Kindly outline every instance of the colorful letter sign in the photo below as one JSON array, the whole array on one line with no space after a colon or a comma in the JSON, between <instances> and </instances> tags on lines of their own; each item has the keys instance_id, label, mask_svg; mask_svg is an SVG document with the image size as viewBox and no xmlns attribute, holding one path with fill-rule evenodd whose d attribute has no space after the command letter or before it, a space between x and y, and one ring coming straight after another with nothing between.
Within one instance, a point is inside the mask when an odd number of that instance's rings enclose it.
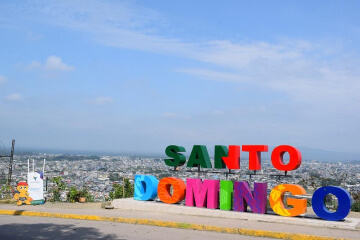
<instances>
[{"instance_id":1,"label":"colorful letter sign","mask_svg":"<svg viewBox=\"0 0 360 240\"><path fill-rule=\"evenodd\" d=\"M158 185L158 194L159 198L162 202L171 204L179 202L183 200L184 200L185 196L186 186L184 182L180 179L169 177L161 179ZM171 194L170 189L172 185L173 190L173 194Z\"/></svg>"},{"instance_id":2,"label":"colorful letter sign","mask_svg":"<svg viewBox=\"0 0 360 240\"><path fill-rule=\"evenodd\" d=\"M248 151L249 153L249 170L261 170L261 152L267 152L268 150L268 146L266 145L243 145L242 148L243 151Z\"/></svg>"},{"instance_id":3,"label":"colorful letter sign","mask_svg":"<svg viewBox=\"0 0 360 240\"><path fill-rule=\"evenodd\" d=\"M313 209L317 216L323 219L332 221L336 221L344 219L349 213L352 205L352 200L350 194L345 190L343 188L331 186L325 186L327 187L322 187L316 190L313 195L312 200L312 205ZM324 199L328 194L332 194L336 196L338 200L339 206L338 204L338 209L334 212L329 211L325 206Z\"/></svg>"},{"instance_id":4,"label":"colorful letter sign","mask_svg":"<svg viewBox=\"0 0 360 240\"><path fill-rule=\"evenodd\" d=\"M218 208L219 186L219 181L217 180L204 180L203 182L199 179L187 179L186 198L186 206L192 206L196 205L196 207L205 207L209 208L214 209Z\"/></svg>"},{"instance_id":5,"label":"colorful letter sign","mask_svg":"<svg viewBox=\"0 0 360 240\"><path fill-rule=\"evenodd\" d=\"M225 164L226 165L228 169L240 169L240 146L232 145L230 145L229 148L228 156L223 156L222 159Z\"/></svg>"},{"instance_id":6,"label":"colorful letter sign","mask_svg":"<svg viewBox=\"0 0 360 240\"><path fill-rule=\"evenodd\" d=\"M299 150L291 146L286 145L283 145L276 147L273 151L271 155L271 160L274 167L279 170L284 171L289 171L296 170L301 164L302 158L301 154ZM290 156L290 160L288 164L284 164L283 157L286 152L288 152Z\"/></svg>"},{"instance_id":7,"label":"colorful letter sign","mask_svg":"<svg viewBox=\"0 0 360 240\"><path fill-rule=\"evenodd\" d=\"M289 171L297 169L301 164L301 160L302 160L300 151L294 147L287 145L282 145L275 148L272 153L271 156L272 163L275 168L282 171ZM229 169L240 169L240 146L236 145L230 145L228 150L227 146L217 145L215 147L214 168L221 169L226 167ZM191 168L194 167L210 168L212 167L209 154L205 145L194 145L190 155L189 160L186 166ZM261 170L261 152L268 152L268 145L243 145L242 148L243 151L249 152L249 170ZM166 148L165 153L171 159L165 159L165 164L172 167L175 167L184 165L186 161L186 157L179 152L185 152L185 148L180 146L171 145ZM290 160L288 164L284 164L283 157L285 153L289 153L290 157Z\"/></svg>"},{"instance_id":8,"label":"colorful letter sign","mask_svg":"<svg viewBox=\"0 0 360 240\"><path fill-rule=\"evenodd\" d=\"M227 181L223 180L221 181L220 182L220 209L223 210L232 210L233 202L233 182L231 181Z\"/></svg>"},{"instance_id":9,"label":"colorful letter sign","mask_svg":"<svg viewBox=\"0 0 360 240\"><path fill-rule=\"evenodd\" d=\"M166 165L175 167L184 165L186 161L186 157L178 152L185 152L185 148L181 146L171 145L166 148L165 152L167 156L172 157L171 159L165 159L165 161Z\"/></svg>"},{"instance_id":10,"label":"colorful letter sign","mask_svg":"<svg viewBox=\"0 0 360 240\"><path fill-rule=\"evenodd\" d=\"M294 207L290 209L289 209L285 207L283 202L284 200L284 193L289 192L293 195L302 195L306 194L306 192L303 187L299 186L300 185L288 184L281 184L273 188L273 189L270 194L270 205L274 212L282 216L293 216L291 217L297 216L306 212L307 203L307 199L300 199L290 198L290 196L287 200L287 205L291 205Z\"/></svg>"},{"instance_id":11,"label":"colorful letter sign","mask_svg":"<svg viewBox=\"0 0 360 240\"><path fill-rule=\"evenodd\" d=\"M234 185L234 211L246 212L247 210L247 205L249 205L253 213L259 213L263 214L266 213L267 195L267 183L254 183L254 190L252 195L252 193L249 187L249 186L248 182L243 181L241 182L235 182Z\"/></svg>"},{"instance_id":12,"label":"colorful letter sign","mask_svg":"<svg viewBox=\"0 0 360 240\"><path fill-rule=\"evenodd\" d=\"M209 168L213 167L211 165L210 159L206 146L202 145L194 145L194 146L190 155L187 167L196 167L200 166L203 168Z\"/></svg>"},{"instance_id":13,"label":"colorful letter sign","mask_svg":"<svg viewBox=\"0 0 360 240\"><path fill-rule=\"evenodd\" d=\"M154 176L140 175L135 175L135 186L134 199L145 201L154 199L158 195L160 200L165 203L170 204L179 203L185 199L185 205L190 207L194 206L202 208L206 207L211 209L232 210L240 212L246 212L248 205L253 213L265 214L267 209L267 183L254 183L254 189L251 190L248 182L244 181L240 181L234 182L226 180L213 180L187 179L185 184L183 180L172 177L167 177L160 180L160 183ZM313 209L316 215L323 219L328 220L335 221L344 219L350 212L352 200L349 193L345 190L338 187L328 186L317 189L314 194L312 200ZM305 213L307 208L307 200L295 195L304 195L306 192L303 187L293 184L281 184L272 189L269 197L270 205L274 212L281 216L294 217ZM300 151L294 147L286 145L282 145L275 148L272 152L271 157L271 161L274 167L281 171L291 171L297 169L301 164L302 159ZM230 169L240 169L240 146L236 145L225 146L221 145L215 145L214 167L218 169L228 168L230 173ZM192 150L186 167L212 168L209 154L205 145L194 145ZM243 145L242 150L249 153L249 170L261 170L261 152L268 152L268 145ZM169 159L165 159L166 165L172 167L183 166L186 162L186 157L180 153L185 152L185 148L180 146L171 145L166 148L165 152ZM324 203L324 199L328 194L332 194L336 196L338 200L338 209L334 212L330 212L326 207ZM290 158L287 164L284 163L284 156L287 152ZM288 192L290 196L284 196Z\"/></svg>"},{"instance_id":14,"label":"colorful letter sign","mask_svg":"<svg viewBox=\"0 0 360 240\"><path fill-rule=\"evenodd\" d=\"M157 196L157 192L158 182L159 182L156 178L156 177L148 175L135 175L134 194L134 199L136 200L140 200L144 201L151 200L155 199Z\"/></svg>"}]
</instances>

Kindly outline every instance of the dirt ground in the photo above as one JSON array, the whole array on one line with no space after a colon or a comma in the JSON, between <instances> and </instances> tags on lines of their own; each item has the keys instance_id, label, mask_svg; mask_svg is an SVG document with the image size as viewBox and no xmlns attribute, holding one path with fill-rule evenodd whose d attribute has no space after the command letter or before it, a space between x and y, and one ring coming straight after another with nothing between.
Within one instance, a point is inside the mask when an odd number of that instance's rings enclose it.
<instances>
[{"instance_id":1,"label":"dirt ground","mask_svg":"<svg viewBox=\"0 0 360 240\"><path fill-rule=\"evenodd\" d=\"M43 205L46 206L48 208L55 208L74 209L99 209L103 208L104 204L104 203L99 202L93 203L76 203L58 202L54 203L50 202L47 202Z\"/></svg>"}]
</instances>

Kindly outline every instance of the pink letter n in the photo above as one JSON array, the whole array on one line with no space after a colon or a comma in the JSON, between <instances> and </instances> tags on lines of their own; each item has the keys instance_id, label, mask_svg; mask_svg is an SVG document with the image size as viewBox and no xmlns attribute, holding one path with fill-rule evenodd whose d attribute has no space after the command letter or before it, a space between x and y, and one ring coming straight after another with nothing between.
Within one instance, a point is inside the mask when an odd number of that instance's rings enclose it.
<instances>
[{"instance_id":1,"label":"pink letter n","mask_svg":"<svg viewBox=\"0 0 360 240\"><path fill-rule=\"evenodd\" d=\"M254 183L254 190L252 191L250 190L248 182L242 181L240 182L235 182L234 185L234 211L246 212L247 210L247 204L249 205L253 213L259 213L263 214L266 213L267 195L267 183Z\"/></svg>"},{"instance_id":2,"label":"pink letter n","mask_svg":"<svg viewBox=\"0 0 360 240\"><path fill-rule=\"evenodd\" d=\"M218 203L219 189L219 180L204 180L203 182L199 179L187 179L186 198L186 206L192 206L196 205L196 207L206 207L211 209L215 209L218 208L219 202Z\"/></svg>"}]
</instances>

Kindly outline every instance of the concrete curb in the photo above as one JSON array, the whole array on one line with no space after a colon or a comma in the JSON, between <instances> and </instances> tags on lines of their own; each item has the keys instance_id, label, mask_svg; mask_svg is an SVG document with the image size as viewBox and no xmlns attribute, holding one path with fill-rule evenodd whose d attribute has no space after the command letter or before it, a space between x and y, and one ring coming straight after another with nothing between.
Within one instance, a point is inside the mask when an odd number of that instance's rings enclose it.
<instances>
[{"instance_id":1,"label":"concrete curb","mask_svg":"<svg viewBox=\"0 0 360 240\"><path fill-rule=\"evenodd\" d=\"M303 226L318 227L333 229L352 230L359 230L360 222L360 218L346 218L345 221L327 221L307 215L300 217L286 217L268 214L256 214L249 212L239 212L214 209L200 208L174 204L167 204L151 201L139 201L132 199L116 199L111 202L115 209L121 209L143 211L163 212L164 213L185 215L192 216L198 216L230 219L247 220L257 222L262 222L277 223L299 225Z\"/></svg>"},{"instance_id":2,"label":"concrete curb","mask_svg":"<svg viewBox=\"0 0 360 240\"><path fill-rule=\"evenodd\" d=\"M194 230L203 231L208 231L222 233L236 234L241 235L272 238L279 239L304 240L332 240L337 238L324 237L311 235L301 234L286 233L282 232L268 231L248 229L236 228L221 227L208 225L195 224L167 221L147 219L133 218L112 217L108 217L93 215L86 215L74 214L60 213L40 212L20 210L10 210L0 209L0 215L16 215L20 216L43 217L55 218L72 219L98 221L115 222L122 223L143 225L163 227Z\"/></svg>"}]
</instances>

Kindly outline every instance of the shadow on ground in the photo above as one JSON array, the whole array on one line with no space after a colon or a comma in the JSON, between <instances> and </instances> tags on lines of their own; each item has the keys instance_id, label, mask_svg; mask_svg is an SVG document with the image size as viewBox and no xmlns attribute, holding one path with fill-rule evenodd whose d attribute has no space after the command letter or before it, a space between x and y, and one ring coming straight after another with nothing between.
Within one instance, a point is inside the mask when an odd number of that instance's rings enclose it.
<instances>
[{"instance_id":1,"label":"shadow on ground","mask_svg":"<svg viewBox=\"0 0 360 240\"><path fill-rule=\"evenodd\" d=\"M63 239L70 240L74 239L78 240L93 239L103 239L109 240L118 239L115 235L111 234L104 234L100 232L96 229L85 227L78 227L74 225L70 224L62 224L64 225L56 224L46 224L41 223L37 224L10 224L0 225L0 239L54 239Z\"/></svg>"}]
</instances>

